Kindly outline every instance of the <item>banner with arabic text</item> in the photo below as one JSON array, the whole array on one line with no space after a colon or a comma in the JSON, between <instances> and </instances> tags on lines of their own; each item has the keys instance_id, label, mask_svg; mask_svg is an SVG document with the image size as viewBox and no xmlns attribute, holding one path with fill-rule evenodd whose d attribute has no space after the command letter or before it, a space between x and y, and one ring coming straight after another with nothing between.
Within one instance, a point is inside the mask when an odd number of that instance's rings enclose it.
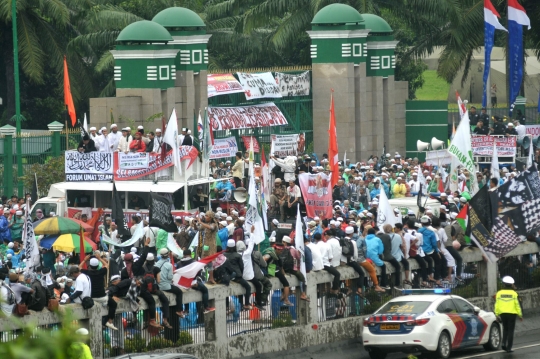
<instances>
[{"instance_id":1,"label":"banner with arabic text","mask_svg":"<svg viewBox=\"0 0 540 359\"><path fill-rule=\"evenodd\" d=\"M244 92L242 85L236 79L232 74L208 74L207 76L208 98L219 95L237 93Z\"/></svg>"},{"instance_id":2,"label":"banner with arabic text","mask_svg":"<svg viewBox=\"0 0 540 359\"><path fill-rule=\"evenodd\" d=\"M497 147L497 152L499 157L511 157L516 155L516 149L517 137L515 136L504 137L490 136L471 136L471 143L474 156L493 156L493 145L495 140Z\"/></svg>"},{"instance_id":3,"label":"banner with arabic text","mask_svg":"<svg viewBox=\"0 0 540 359\"><path fill-rule=\"evenodd\" d=\"M317 216L322 219L331 218L332 216L332 191L330 178L331 177L323 173L312 174L306 173L299 174L299 180L303 198L306 206L307 216L313 218Z\"/></svg>"},{"instance_id":4,"label":"banner with arabic text","mask_svg":"<svg viewBox=\"0 0 540 359\"><path fill-rule=\"evenodd\" d=\"M229 130L264 127L288 125L287 120L281 111L273 102L249 106L233 107L208 107L208 115L211 126L211 130Z\"/></svg>"},{"instance_id":5,"label":"banner with arabic text","mask_svg":"<svg viewBox=\"0 0 540 359\"><path fill-rule=\"evenodd\" d=\"M275 80L278 86L283 97L298 96L308 96L310 92L310 71L306 71L300 74L292 74L276 72L275 75Z\"/></svg>"},{"instance_id":6,"label":"banner with arabic text","mask_svg":"<svg viewBox=\"0 0 540 359\"><path fill-rule=\"evenodd\" d=\"M99 152L81 153L77 151L65 151L65 178L66 182L97 181L111 181L113 177L113 153Z\"/></svg>"},{"instance_id":7,"label":"banner with arabic text","mask_svg":"<svg viewBox=\"0 0 540 359\"><path fill-rule=\"evenodd\" d=\"M281 92L271 72L259 73L248 73L238 72L237 75L242 86L247 100L263 98L282 98Z\"/></svg>"}]
</instances>

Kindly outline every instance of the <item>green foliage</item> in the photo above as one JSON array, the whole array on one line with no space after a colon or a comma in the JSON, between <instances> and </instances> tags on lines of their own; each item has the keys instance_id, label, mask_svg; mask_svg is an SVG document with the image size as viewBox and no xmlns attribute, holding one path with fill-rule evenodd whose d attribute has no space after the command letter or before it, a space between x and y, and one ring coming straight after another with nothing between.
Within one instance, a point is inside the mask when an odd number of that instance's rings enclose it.
<instances>
[{"instance_id":1,"label":"green foliage","mask_svg":"<svg viewBox=\"0 0 540 359\"><path fill-rule=\"evenodd\" d=\"M66 359L71 358L68 354L73 352L71 347L73 343L79 341L80 337L75 332L77 328L73 328L73 322L68 315L63 317L61 322L57 328L41 328L37 329L34 324L30 323L23 326L24 329L20 332L11 341L3 342L0 346L0 357L14 359L40 358L55 359ZM14 322L19 320L14 317L9 318ZM74 358L78 356L71 356Z\"/></svg>"},{"instance_id":2,"label":"green foliage","mask_svg":"<svg viewBox=\"0 0 540 359\"><path fill-rule=\"evenodd\" d=\"M149 342L147 347L148 351L154 351L154 350L167 348L175 346L175 343L170 340L160 337L153 337Z\"/></svg>"},{"instance_id":3,"label":"green foliage","mask_svg":"<svg viewBox=\"0 0 540 359\"><path fill-rule=\"evenodd\" d=\"M51 184L65 181L65 166L64 155L57 157L49 157L44 164L35 163L25 170L25 175L20 178L24 184L25 188L30 189L32 188L34 180L34 174L37 174L38 184L38 194L41 196L45 196L48 192Z\"/></svg>"},{"instance_id":4,"label":"green foliage","mask_svg":"<svg viewBox=\"0 0 540 359\"><path fill-rule=\"evenodd\" d=\"M294 324L293 320L291 315L282 315L276 319L275 318L272 322L272 329L280 328L285 327L293 326Z\"/></svg>"},{"instance_id":5,"label":"green foliage","mask_svg":"<svg viewBox=\"0 0 540 359\"><path fill-rule=\"evenodd\" d=\"M177 345L179 346L184 345L193 344L193 338L191 334L187 331L181 331L179 334L179 338L176 344Z\"/></svg>"},{"instance_id":6,"label":"green foliage","mask_svg":"<svg viewBox=\"0 0 540 359\"><path fill-rule=\"evenodd\" d=\"M436 70L428 70L423 72L424 83L423 88L416 90L416 98L419 100L442 100L446 101L448 97L450 86L446 81L438 76Z\"/></svg>"},{"instance_id":7,"label":"green foliage","mask_svg":"<svg viewBox=\"0 0 540 359\"><path fill-rule=\"evenodd\" d=\"M124 345L124 349L126 353L140 353L147 352L148 350L146 346L146 342L144 338L143 339L141 335L136 335L131 339L126 339Z\"/></svg>"}]
</instances>

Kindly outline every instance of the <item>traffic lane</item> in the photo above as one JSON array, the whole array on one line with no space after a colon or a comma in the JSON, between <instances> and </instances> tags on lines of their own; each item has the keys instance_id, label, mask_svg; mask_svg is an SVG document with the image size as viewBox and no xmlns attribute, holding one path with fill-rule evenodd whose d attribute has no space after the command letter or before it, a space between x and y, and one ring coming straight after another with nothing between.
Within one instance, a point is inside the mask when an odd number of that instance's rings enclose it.
<instances>
[{"instance_id":1,"label":"traffic lane","mask_svg":"<svg viewBox=\"0 0 540 359\"><path fill-rule=\"evenodd\" d=\"M533 334L527 333L519 333L514 336L513 353L507 353L501 350L493 352L488 352L484 350L482 346L477 346L470 349L454 351L451 356L452 359L515 359L536 359L540 358L540 340L537 333ZM409 354L400 353L392 353L387 356L386 359L407 359ZM362 353L360 359L369 358L369 354L362 348ZM416 355L420 358L424 358L427 356Z\"/></svg>"}]
</instances>

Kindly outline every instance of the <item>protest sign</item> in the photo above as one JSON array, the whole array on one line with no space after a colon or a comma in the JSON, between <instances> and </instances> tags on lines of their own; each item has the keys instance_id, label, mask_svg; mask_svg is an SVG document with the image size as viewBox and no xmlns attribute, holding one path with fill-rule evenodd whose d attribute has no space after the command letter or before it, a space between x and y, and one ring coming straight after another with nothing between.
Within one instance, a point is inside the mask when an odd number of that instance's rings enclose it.
<instances>
[{"instance_id":1,"label":"protest sign","mask_svg":"<svg viewBox=\"0 0 540 359\"><path fill-rule=\"evenodd\" d=\"M300 74L289 74L277 72L275 74L275 79L278 86L283 97L296 96L308 96L310 92L310 74L308 70Z\"/></svg>"},{"instance_id":2,"label":"protest sign","mask_svg":"<svg viewBox=\"0 0 540 359\"><path fill-rule=\"evenodd\" d=\"M149 157L149 153L142 152L128 153L119 152L119 165L118 165L120 169L140 169L148 167Z\"/></svg>"},{"instance_id":3,"label":"protest sign","mask_svg":"<svg viewBox=\"0 0 540 359\"><path fill-rule=\"evenodd\" d=\"M235 136L230 137L218 139L214 139L214 144L209 159L216 159L230 157L234 157L238 151L238 147Z\"/></svg>"},{"instance_id":4,"label":"protest sign","mask_svg":"<svg viewBox=\"0 0 540 359\"><path fill-rule=\"evenodd\" d=\"M472 150L474 156L493 156L493 151L494 141L496 141L498 156L501 157L511 157L516 155L516 145L517 137L513 136L506 137L486 136L472 136L471 139Z\"/></svg>"},{"instance_id":5,"label":"protest sign","mask_svg":"<svg viewBox=\"0 0 540 359\"><path fill-rule=\"evenodd\" d=\"M281 98L282 96L279 88L271 72L259 73L255 73L255 74L238 72L237 75L245 93L246 99L249 100L263 98Z\"/></svg>"},{"instance_id":6,"label":"protest sign","mask_svg":"<svg viewBox=\"0 0 540 359\"><path fill-rule=\"evenodd\" d=\"M271 138L272 141L271 146L271 154L276 157L298 156L298 146L299 134L293 134L291 135L272 135Z\"/></svg>"},{"instance_id":7,"label":"protest sign","mask_svg":"<svg viewBox=\"0 0 540 359\"><path fill-rule=\"evenodd\" d=\"M526 129L526 133L533 136L533 137L537 137L540 136L540 125L525 125Z\"/></svg>"},{"instance_id":8,"label":"protest sign","mask_svg":"<svg viewBox=\"0 0 540 359\"><path fill-rule=\"evenodd\" d=\"M250 143L252 138L253 140L253 145L254 151L255 153L259 153L260 147L259 149L259 144L256 138L252 136L242 136L242 139L244 143L245 148L248 149L250 148Z\"/></svg>"},{"instance_id":9,"label":"protest sign","mask_svg":"<svg viewBox=\"0 0 540 359\"><path fill-rule=\"evenodd\" d=\"M81 153L77 151L65 151L65 168L66 182L93 181L110 181L113 177L113 153L99 152Z\"/></svg>"},{"instance_id":10,"label":"protest sign","mask_svg":"<svg viewBox=\"0 0 540 359\"><path fill-rule=\"evenodd\" d=\"M312 174L306 173L299 174L299 181L306 207L307 216L313 218L318 215L321 219L332 218L332 193L330 177L323 173Z\"/></svg>"},{"instance_id":11,"label":"protest sign","mask_svg":"<svg viewBox=\"0 0 540 359\"><path fill-rule=\"evenodd\" d=\"M207 77L208 97L211 97L224 94L228 94L244 92L244 90L242 86L236 79L232 74L208 74Z\"/></svg>"},{"instance_id":12,"label":"protest sign","mask_svg":"<svg viewBox=\"0 0 540 359\"><path fill-rule=\"evenodd\" d=\"M450 155L446 149L442 150L428 151L426 154L426 163L428 166L432 166L447 165L451 163L452 156Z\"/></svg>"},{"instance_id":13,"label":"protest sign","mask_svg":"<svg viewBox=\"0 0 540 359\"><path fill-rule=\"evenodd\" d=\"M247 128L253 128L275 126L288 125L287 120L281 111L273 102L256 105L237 107L208 107L208 117L210 121L211 130L231 130Z\"/></svg>"}]
</instances>

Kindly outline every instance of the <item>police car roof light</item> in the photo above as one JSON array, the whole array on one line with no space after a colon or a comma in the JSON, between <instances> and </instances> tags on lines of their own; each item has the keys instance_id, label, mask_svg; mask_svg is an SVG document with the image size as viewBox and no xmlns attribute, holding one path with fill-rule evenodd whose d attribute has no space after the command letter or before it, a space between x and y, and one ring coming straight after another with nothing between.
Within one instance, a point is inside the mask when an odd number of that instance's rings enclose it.
<instances>
[{"instance_id":1,"label":"police car roof light","mask_svg":"<svg viewBox=\"0 0 540 359\"><path fill-rule=\"evenodd\" d=\"M418 295L439 294L450 294L451 292L450 288L436 288L432 289L406 289L402 290L402 294L405 295Z\"/></svg>"}]
</instances>

